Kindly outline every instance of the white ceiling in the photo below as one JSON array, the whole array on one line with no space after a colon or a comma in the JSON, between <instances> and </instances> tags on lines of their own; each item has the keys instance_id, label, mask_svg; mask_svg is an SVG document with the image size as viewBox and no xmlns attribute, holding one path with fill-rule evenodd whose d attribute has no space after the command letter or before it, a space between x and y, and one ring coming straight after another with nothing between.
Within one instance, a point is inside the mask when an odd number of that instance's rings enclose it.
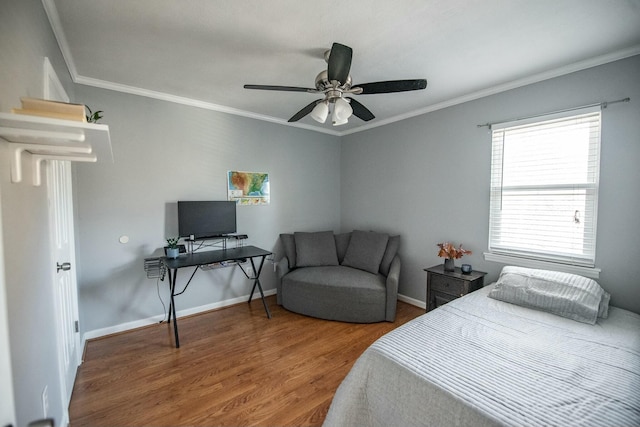
<instances>
[{"instance_id":1,"label":"white ceiling","mask_svg":"<svg viewBox=\"0 0 640 427\"><path fill-rule=\"evenodd\" d=\"M343 135L505 90L640 53L640 0L326 0L318 2L290 0L42 0L73 78L77 83L103 87L271 121L284 123L301 108L322 96L307 93L246 90L244 84L313 87L316 74L327 67L322 55L335 41L354 48L351 72L354 84L388 80L427 78L427 90L401 93L353 96L375 114L376 119L366 123L353 116L347 125L336 127L317 123L307 116L294 125Z\"/></svg>"}]
</instances>

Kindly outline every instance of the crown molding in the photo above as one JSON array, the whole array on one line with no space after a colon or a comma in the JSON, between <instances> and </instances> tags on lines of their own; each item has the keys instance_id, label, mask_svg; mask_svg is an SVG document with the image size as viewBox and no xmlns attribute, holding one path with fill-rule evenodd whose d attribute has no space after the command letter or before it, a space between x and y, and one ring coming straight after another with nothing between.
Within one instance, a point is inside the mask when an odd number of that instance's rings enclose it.
<instances>
[{"instance_id":1,"label":"crown molding","mask_svg":"<svg viewBox=\"0 0 640 427\"><path fill-rule=\"evenodd\" d=\"M340 136L342 136L367 130L428 113L485 97L543 81L619 60L634 56L640 54L640 44L632 47L571 64L499 85L488 88L442 102L430 105L420 109L373 123L364 125L357 128L341 132Z\"/></svg>"},{"instance_id":2,"label":"crown molding","mask_svg":"<svg viewBox=\"0 0 640 427\"><path fill-rule=\"evenodd\" d=\"M162 92L145 89L82 76L78 76L74 81L75 83L129 94L156 99L178 104L245 117L277 124L319 132L335 136L340 136L339 132L329 129L323 129L301 123L291 123L282 119L212 103L187 97L183 97Z\"/></svg>"},{"instance_id":3,"label":"crown molding","mask_svg":"<svg viewBox=\"0 0 640 427\"><path fill-rule=\"evenodd\" d=\"M623 59L640 54L640 45L634 46L581 61L523 78L434 104L406 113L363 125L344 131L338 131L301 123L291 123L282 119L203 101L116 83L82 76L78 74L66 37L63 30L54 0L42 0L44 8L70 74L74 83L106 89L165 101L215 111L236 115L277 124L323 133L335 136L343 136L364 131L460 104L546 80Z\"/></svg>"},{"instance_id":4,"label":"crown molding","mask_svg":"<svg viewBox=\"0 0 640 427\"><path fill-rule=\"evenodd\" d=\"M77 70L64 32L62 26L57 9L53 0L42 0L42 3L60 49L72 79L75 82L78 76Z\"/></svg>"},{"instance_id":5,"label":"crown molding","mask_svg":"<svg viewBox=\"0 0 640 427\"><path fill-rule=\"evenodd\" d=\"M126 93L165 101L209 110L221 112L278 124L303 129L319 132L335 136L340 136L340 132L330 129L324 129L301 123L291 123L282 119L233 108L199 100L140 88L87 77L79 75L55 5L54 0L42 0L42 3L69 72L74 83Z\"/></svg>"}]
</instances>

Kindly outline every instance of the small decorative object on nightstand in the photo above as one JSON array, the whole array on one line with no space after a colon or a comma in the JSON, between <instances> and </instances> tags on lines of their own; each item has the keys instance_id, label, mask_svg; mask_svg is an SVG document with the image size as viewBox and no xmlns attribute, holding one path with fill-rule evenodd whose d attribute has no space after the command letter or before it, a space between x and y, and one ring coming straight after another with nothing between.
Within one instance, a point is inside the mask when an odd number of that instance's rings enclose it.
<instances>
[{"instance_id":1,"label":"small decorative object on nightstand","mask_svg":"<svg viewBox=\"0 0 640 427\"><path fill-rule=\"evenodd\" d=\"M460 268L455 268L454 272L449 272L445 271L443 263L423 270L427 272L426 301L426 310L427 312L437 307L483 287L485 272L477 271L473 271L468 274L464 274Z\"/></svg>"},{"instance_id":2,"label":"small decorative object on nightstand","mask_svg":"<svg viewBox=\"0 0 640 427\"><path fill-rule=\"evenodd\" d=\"M444 267L444 271L451 272L455 271L455 267L454 260L458 259L467 254L472 254L472 251L464 249L463 248L461 243L457 249L454 244L447 242L439 243L437 245L440 249L437 256L445 258Z\"/></svg>"},{"instance_id":3,"label":"small decorative object on nightstand","mask_svg":"<svg viewBox=\"0 0 640 427\"><path fill-rule=\"evenodd\" d=\"M463 274L470 274L472 271L472 266L469 264L462 264L461 266L461 270Z\"/></svg>"}]
</instances>

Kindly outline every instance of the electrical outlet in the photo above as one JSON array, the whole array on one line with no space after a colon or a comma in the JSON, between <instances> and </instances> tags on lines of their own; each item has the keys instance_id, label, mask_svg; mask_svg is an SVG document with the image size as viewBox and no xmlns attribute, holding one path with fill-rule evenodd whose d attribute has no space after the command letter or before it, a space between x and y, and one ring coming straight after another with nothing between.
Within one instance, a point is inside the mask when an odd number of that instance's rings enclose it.
<instances>
[{"instance_id":1,"label":"electrical outlet","mask_svg":"<svg viewBox=\"0 0 640 427\"><path fill-rule=\"evenodd\" d=\"M47 418L48 416L49 409L48 390L48 386L45 386L42 393L42 400L43 414L43 418Z\"/></svg>"}]
</instances>

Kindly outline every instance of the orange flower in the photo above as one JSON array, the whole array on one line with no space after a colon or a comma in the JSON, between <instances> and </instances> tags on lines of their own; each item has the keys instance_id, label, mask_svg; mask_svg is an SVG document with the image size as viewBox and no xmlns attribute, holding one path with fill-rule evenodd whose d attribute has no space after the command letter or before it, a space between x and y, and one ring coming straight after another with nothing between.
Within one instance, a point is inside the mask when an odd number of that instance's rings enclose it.
<instances>
[{"instance_id":1,"label":"orange flower","mask_svg":"<svg viewBox=\"0 0 640 427\"><path fill-rule=\"evenodd\" d=\"M472 251L464 249L461 243L457 249L454 244L447 242L446 242L436 244L440 249L437 256L451 259L460 259L463 255L472 254Z\"/></svg>"}]
</instances>

